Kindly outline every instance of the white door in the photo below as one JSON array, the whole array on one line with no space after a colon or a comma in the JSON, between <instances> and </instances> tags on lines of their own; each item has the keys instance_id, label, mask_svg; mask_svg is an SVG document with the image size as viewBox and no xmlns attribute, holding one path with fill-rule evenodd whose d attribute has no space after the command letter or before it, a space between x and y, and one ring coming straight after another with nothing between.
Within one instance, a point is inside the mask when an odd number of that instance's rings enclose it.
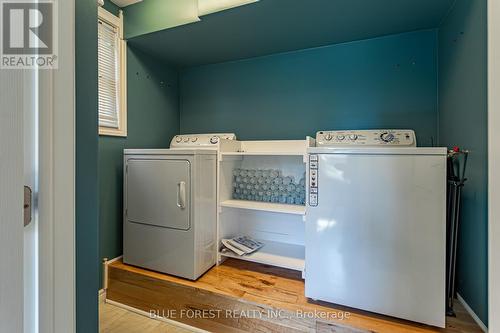
<instances>
[{"instance_id":1,"label":"white door","mask_svg":"<svg viewBox=\"0 0 500 333\"><path fill-rule=\"evenodd\" d=\"M75 179L74 144L74 75L75 43L74 0L57 1L59 24L57 28L59 69L39 71L15 69L11 70L0 69L0 332L19 333L70 333L75 331L75 286L74 183ZM33 219L25 228L23 219L24 185L30 186L33 191L33 203L38 202L37 209L31 209Z\"/></svg>"},{"instance_id":2,"label":"white door","mask_svg":"<svg viewBox=\"0 0 500 333\"><path fill-rule=\"evenodd\" d=\"M129 158L127 162L126 183L126 217L128 222L150 225L181 230L189 230L191 226L190 221L190 192L191 184L190 180L191 164L188 160L175 158L141 159Z\"/></svg>"},{"instance_id":3,"label":"white door","mask_svg":"<svg viewBox=\"0 0 500 333\"><path fill-rule=\"evenodd\" d=\"M24 153L23 139L24 127L24 97L25 72L18 70L0 70L0 99L1 103L0 110L0 332L23 332L23 300L24 296L23 275L24 268L23 261L24 228L23 219Z\"/></svg>"}]
</instances>

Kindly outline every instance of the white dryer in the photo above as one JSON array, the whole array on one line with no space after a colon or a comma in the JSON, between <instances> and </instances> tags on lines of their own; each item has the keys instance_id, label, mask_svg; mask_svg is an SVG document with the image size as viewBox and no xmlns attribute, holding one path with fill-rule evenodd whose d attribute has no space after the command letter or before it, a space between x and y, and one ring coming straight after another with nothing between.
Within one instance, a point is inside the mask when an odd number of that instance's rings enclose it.
<instances>
[{"instance_id":1,"label":"white dryer","mask_svg":"<svg viewBox=\"0 0 500 333\"><path fill-rule=\"evenodd\" d=\"M410 130L372 130L368 131L326 131L317 133L317 147L308 149L308 203L306 217L306 230L305 291L307 297L414 321L442 327L445 323L446 169L447 148L416 148L415 133Z\"/></svg>"},{"instance_id":2,"label":"white dryer","mask_svg":"<svg viewBox=\"0 0 500 333\"><path fill-rule=\"evenodd\" d=\"M216 263L217 242L216 237L217 201L217 152L221 140L235 140L235 134L198 134L196 135L179 135L172 138L171 149L125 149L124 157L124 263L190 279L195 280Z\"/></svg>"}]
</instances>

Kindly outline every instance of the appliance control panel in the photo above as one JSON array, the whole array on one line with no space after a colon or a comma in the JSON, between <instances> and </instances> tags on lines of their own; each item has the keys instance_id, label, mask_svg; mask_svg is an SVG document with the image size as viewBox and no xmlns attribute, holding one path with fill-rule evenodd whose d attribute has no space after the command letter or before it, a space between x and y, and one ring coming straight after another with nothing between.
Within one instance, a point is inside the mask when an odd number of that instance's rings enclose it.
<instances>
[{"instance_id":1,"label":"appliance control panel","mask_svg":"<svg viewBox=\"0 0 500 333\"><path fill-rule=\"evenodd\" d=\"M309 155L308 171L309 169L308 196L308 202L309 206L314 207L318 206L319 195L318 190L319 164L319 160L318 155L314 154Z\"/></svg>"},{"instance_id":2,"label":"appliance control panel","mask_svg":"<svg viewBox=\"0 0 500 333\"><path fill-rule=\"evenodd\" d=\"M177 135L173 137L170 144L170 148L180 148L197 147L218 146L221 139L236 140L236 135L233 133L213 133L211 134L193 134Z\"/></svg>"},{"instance_id":3,"label":"appliance control panel","mask_svg":"<svg viewBox=\"0 0 500 333\"><path fill-rule=\"evenodd\" d=\"M316 135L316 144L319 148L320 146L331 147L340 147L363 146L372 147L383 146L406 147L416 147L416 138L414 130L386 129L388 130L378 129L376 130L354 130L332 131L319 131Z\"/></svg>"}]
</instances>

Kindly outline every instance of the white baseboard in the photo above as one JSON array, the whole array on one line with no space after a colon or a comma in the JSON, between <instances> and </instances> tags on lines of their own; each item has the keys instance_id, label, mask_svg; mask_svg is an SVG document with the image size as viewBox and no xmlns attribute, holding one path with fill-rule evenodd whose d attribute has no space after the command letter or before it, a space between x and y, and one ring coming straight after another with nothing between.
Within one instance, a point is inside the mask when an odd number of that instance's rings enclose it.
<instances>
[{"instance_id":1,"label":"white baseboard","mask_svg":"<svg viewBox=\"0 0 500 333\"><path fill-rule=\"evenodd\" d=\"M114 306L122 308L129 311L151 319L152 320L156 320L161 321L180 328L187 330L191 332L205 333L209 333L211 332L198 328L169 319L168 318L160 317L151 318L150 313L121 303L110 300L106 300L106 303Z\"/></svg>"},{"instance_id":2,"label":"white baseboard","mask_svg":"<svg viewBox=\"0 0 500 333\"><path fill-rule=\"evenodd\" d=\"M123 255L122 255L120 256L119 256L110 260L103 261L103 282L102 280L103 289L105 290L107 289L108 277L108 265L119 260L123 258ZM106 258L102 259L105 260Z\"/></svg>"},{"instance_id":3,"label":"white baseboard","mask_svg":"<svg viewBox=\"0 0 500 333\"><path fill-rule=\"evenodd\" d=\"M117 257L107 261L108 264L110 264L123 258L123 255L121 255Z\"/></svg>"},{"instance_id":4,"label":"white baseboard","mask_svg":"<svg viewBox=\"0 0 500 333\"><path fill-rule=\"evenodd\" d=\"M98 293L98 300L99 304L104 303L106 299L106 290L104 289L100 289Z\"/></svg>"},{"instance_id":5,"label":"white baseboard","mask_svg":"<svg viewBox=\"0 0 500 333\"><path fill-rule=\"evenodd\" d=\"M474 320L485 333L489 331L488 330L486 326L476 314L472 309L460 295L461 294L457 294L457 298L459 302L463 305L466 310L471 316Z\"/></svg>"}]
</instances>

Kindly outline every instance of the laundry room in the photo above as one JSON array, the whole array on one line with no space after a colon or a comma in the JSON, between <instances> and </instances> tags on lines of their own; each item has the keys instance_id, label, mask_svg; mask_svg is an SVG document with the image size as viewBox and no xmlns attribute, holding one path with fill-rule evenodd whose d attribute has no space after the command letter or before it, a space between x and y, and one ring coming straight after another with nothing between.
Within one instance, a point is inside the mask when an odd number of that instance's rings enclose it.
<instances>
[{"instance_id":1,"label":"laundry room","mask_svg":"<svg viewBox=\"0 0 500 333\"><path fill-rule=\"evenodd\" d=\"M98 152L100 295L106 304L141 314L184 330L231 331L412 332L481 332L488 326L487 113L487 40L485 0L354 1L302 0L105 0L98 9L99 93L99 127ZM101 326L110 328L113 309L101 312Z\"/></svg>"}]
</instances>

